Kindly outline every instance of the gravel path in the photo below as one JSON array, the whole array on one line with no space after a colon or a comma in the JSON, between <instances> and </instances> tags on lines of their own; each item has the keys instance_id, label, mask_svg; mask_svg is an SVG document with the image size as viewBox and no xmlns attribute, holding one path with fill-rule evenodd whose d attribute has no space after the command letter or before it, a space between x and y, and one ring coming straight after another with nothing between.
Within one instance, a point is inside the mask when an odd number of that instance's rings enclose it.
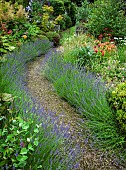
<instances>
[{"instance_id":1,"label":"gravel path","mask_svg":"<svg viewBox=\"0 0 126 170\"><path fill-rule=\"evenodd\" d=\"M80 159L81 165L78 170L123 170L125 169L117 164L116 158L107 158L107 154L105 152L104 154L97 150L98 151L93 150L92 146L91 148L91 143L88 142L84 136L84 128L82 132L82 130L81 126L83 122L81 117L80 115L76 113L76 109L72 107L64 100L57 96L57 95L54 90L53 85L43 76L41 72L42 69L41 64L43 60L44 56L43 56L36 58L36 60L35 61L31 61L27 66L28 70L27 79L27 84L28 88L31 93L45 109L47 112L50 111L56 112L56 116L59 117L60 115L60 120L64 122L66 125L70 124L70 132L71 134L72 132L75 137L75 142L80 144L84 151L84 153L81 160Z\"/></svg>"}]
</instances>

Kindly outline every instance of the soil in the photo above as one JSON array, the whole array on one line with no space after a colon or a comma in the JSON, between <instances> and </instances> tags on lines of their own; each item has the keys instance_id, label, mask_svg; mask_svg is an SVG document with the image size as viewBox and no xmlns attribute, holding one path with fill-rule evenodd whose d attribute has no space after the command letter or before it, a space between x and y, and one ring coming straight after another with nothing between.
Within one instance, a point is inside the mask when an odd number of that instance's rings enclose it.
<instances>
[{"instance_id":1,"label":"soil","mask_svg":"<svg viewBox=\"0 0 126 170\"><path fill-rule=\"evenodd\" d=\"M60 98L56 93L54 89L52 84L46 79L42 73L43 67L42 69L42 64L41 64L44 58L44 56L39 57L35 60L30 62L27 66L28 70L27 77L27 85L30 92L44 108L47 112L50 111L56 112L56 116L58 117L60 116L61 121L63 121L66 125L70 124L70 133L74 133L73 134L76 138L75 142L80 144L84 151L82 155L82 153L79 154L81 155L80 164L78 170L122 170L126 169L124 168L120 165L115 157L108 157L108 154L92 148L91 143L87 141L85 137L86 128L85 126L85 130L81 127L84 122L82 116L77 113L75 108L71 106L68 102Z\"/></svg>"}]
</instances>

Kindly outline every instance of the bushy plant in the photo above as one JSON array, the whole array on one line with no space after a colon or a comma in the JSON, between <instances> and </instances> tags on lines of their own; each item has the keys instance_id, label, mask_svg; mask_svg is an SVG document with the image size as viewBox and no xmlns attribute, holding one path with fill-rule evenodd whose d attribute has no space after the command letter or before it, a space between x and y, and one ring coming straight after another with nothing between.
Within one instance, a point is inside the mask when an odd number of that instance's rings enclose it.
<instances>
[{"instance_id":1,"label":"bushy plant","mask_svg":"<svg viewBox=\"0 0 126 170\"><path fill-rule=\"evenodd\" d=\"M122 146L125 142L124 138L120 135L117 132L117 128L115 124L113 116L110 108L107 102L106 94L106 90L104 84L102 84L101 80L97 79L90 73L86 73L86 71L82 69L79 69L69 63L64 62L63 58L59 54L53 53L55 54L51 57L47 59L47 67L45 67L45 76L54 83L54 85L55 89L60 96L61 97L66 99L72 105L77 108L78 112L82 114L87 121L87 125L89 126L96 137L97 138L97 142L96 143L99 141L98 145L106 148L113 148L118 146Z\"/></svg>"},{"instance_id":2,"label":"bushy plant","mask_svg":"<svg viewBox=\"0 0 126 170\"><path fill-rule=\"evenodd\" d=\"M50 3L51 7L52 6L54 10L54 15L56 18L56 16L64 14L65 12L64 2L61 0L51 0Z\"/></svg>"},{"instance_id":3,"label":"bushy plant","mask_svg":"<svg viewBox=\"0 0 126 170\"><path fill-rule=\"evenodd\" d=\"M52 42L53 42L55 47L59 45L60 39L60 35L58 33L49 31L49 32L46 33L47 38Z\"/></svg>"},{"instance_id":4,"label":"bushy plant","mask_svg":"<svg viewBox=\"0 0 126 170\"><path fill-rule=\"evenodd\" d=\"M28 7L29 12L28 10L29 14L29 17L31 21L32 22L37 24L41 24L43 12L43 8L42 8L44 4L43 1L39 1L35 0L30 3L29 4L29 9Z\"/></svg>"},{"instance_id":5,"label":"bushy plant","mask_svg":"<svg viewBox=\"0 0 126 170\"><path fill-rule=\"evenodd\" d=\"M87 22L88 21L89 9L89 2L88 4L87 0L83 1L85 2L82 2L82 6L80 8L79 6L77 11L76 18L76 24L78 24L80 22Z\"/></svg>"},{"instance_id":6,"label":"bushy plant","mask_svg":"<svg viewBox=\"0 0 126 170\"><path fill-rule=\"evenodd\" d=\"M125 136L126 130L126 82L125 82L118 84L116 88L113 90L112 90L109 101L111 106L115 113L115 117L118 123L118 126L120 129L124 134Z\"/></svg>"},{"instance_id":7,"label":"bushy plant","mask_svg":"<svg viewBox=\"0 0 126 170\"><path fill-rule=\"evenodd\" d=\"M64 22L65 20L65 27L66 29L71 27L72 25L72 21L70 17L68 15L64 14L63 17Z\"/></svg>"},{"instance_id":8,"label":"bushy plant","mask_svg":"<svg viewBox=\"0 0 126 170\"><path fill-rule=\"evenodd\" d=\"M0 157L2 158L0 164L1 167L5 167L6 166L10 169L15 168L17 169L25 167L27 164L28 156L32 155L35 148L38 144L38 139L37 134L39 131L39 125L35 124L37 125L33 127L33 122L32 118L27 120L23 120L20 115L19 111L16 111L14 103L14 99L11 95L6 93L2 93L1 95L0 93L0 124L1 122L0 134L1 138L0 139L0 148L1 152ZM31 131L32 127L33 129L32 134Z\"/></svg>"},{"instance_id":9,"label":"bushy plant","mask_svg":"<svg viewBox=\"0 0 126 170\"><path fill-rule=\"evenodd\" d=\"M77 3L75 4L79 7L81 7L82 3L82 0L70 0L75 3Z\"/></svg>"},{"instance_id":10,"label":"bushy plant","mask_svg":"<svg viewBox=\"0 0 126 170\"><path fill-rule=\"evenodd\" d=\"M72 24L73 25L75 25L76 19L77 8L76 4L72 2L69 0L65 0L64 3L66 14L71 18ZM67 27L67 24L66 25ZM68 28L69 28L69 27L68 26Z\"/></svg>"},{"instance_id":11,"label":"bushy plant","mask_svg":"<svg viewBox=\"0 0 126 170\"><path fill-rule=\"evenodd\" d=\"M98 0L93 3L95 4L91 4L89 16L88 23L86 24L88 28L89 32L90 32L96 36L96 37L102 33L103 33L104 28L108 28L113 32L111 33L113 36L117 36L121 37L125 36L126 28L126 19L124 15L124 11L121 10L121 5L124 4L120 1L114 0L106 0L108 1L102 0L103 1Z\"/></svg>"},{"instance_id":12,"label":"bushy plant","mask_svg":"<svg viewBox=\"0 0 126 170\"><path fill-rule=\"evenodd\" d=\"M26 20L27 14L25 11L25 10L22 5L18 5L17 3L13 4L12 4L9 2L2 2L0 5L0 12L1 10L0 17L0 22L7 22L11 21L11 22L15 20L17 20L19 22L21 20Z\"/></svg>"}]
</instances>

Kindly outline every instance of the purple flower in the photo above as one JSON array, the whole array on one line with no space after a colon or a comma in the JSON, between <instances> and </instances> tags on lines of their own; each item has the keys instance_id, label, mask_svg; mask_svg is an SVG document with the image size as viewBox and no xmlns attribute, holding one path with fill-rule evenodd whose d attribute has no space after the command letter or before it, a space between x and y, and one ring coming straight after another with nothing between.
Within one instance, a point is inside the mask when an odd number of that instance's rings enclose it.
<instances>
[{"instance_id":1,"label":"purple flower","mask_svg":"<svg viewBox=\"0 0 126 170\"><path fill-rule=\"evenodd\" d=\"M16 151L15 155L17 158L18 154L18 151Z\"/></svg>"},{"instance_id":2,"label":"purple flower","mask_svg":"<svg viewBox=\"0 0 126 170\"><path fill-rule=\"evenodd\" d=\"M22 148L25 147L25 144L22 140L20 143L20 147Z\"/></svg>"}]
</instances>

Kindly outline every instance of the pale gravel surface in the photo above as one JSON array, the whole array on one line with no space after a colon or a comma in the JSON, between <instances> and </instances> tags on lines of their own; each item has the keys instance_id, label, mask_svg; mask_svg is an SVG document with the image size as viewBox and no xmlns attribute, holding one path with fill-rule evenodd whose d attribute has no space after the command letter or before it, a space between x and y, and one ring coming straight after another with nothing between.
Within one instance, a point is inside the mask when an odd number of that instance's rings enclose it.
<instances>
[{"instance_id":1,"label":"pale gravel surface","mask_svg":"<svg viewBox=\"0 0 126 170\"><path fill-rule=\"evenodd\" d=\"M106 154L104 154L99 151L95 151L91 148L89 144L85 139L83 135L84 135L81 127L82 119L80 115L76 113L76 112L75 108L71 107L68 103L59 97L58 96L55 92L53 86L42 74L42 68L41 64L44 58L44 56L40 57L37 57L35 61L31 61L27 66L28 71L27 74L27 84L28 88L31 93L44 108L47 112L51 110L51 111L56 112L56 116L67 125L69 124L70 126L70 133L72 133L75 137L75 142L80 144L83 149L84 149L84 153L81 160L81 165L79 169L77 170L124 170L124 168L120 166L117 165L116 158L107 158Z\"/></svg>"}]
</instances>

